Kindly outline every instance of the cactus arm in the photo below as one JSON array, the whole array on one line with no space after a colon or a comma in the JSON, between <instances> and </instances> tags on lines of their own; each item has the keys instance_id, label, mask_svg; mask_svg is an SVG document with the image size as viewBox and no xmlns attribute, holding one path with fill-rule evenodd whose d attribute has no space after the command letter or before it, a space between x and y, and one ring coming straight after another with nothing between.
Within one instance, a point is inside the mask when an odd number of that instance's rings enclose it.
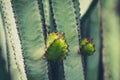
<instances>
[{"instance_id":1,"label":"cactus arm","mask_svg":"<svg viewBox=\"0 0 120 80\"><path fill-rule=\"evenodd\" d=\"M44 17L46 29L46 35L47 33L46 37L48 37L49 36L51 32L56 32L57 30L56 31L56 26L53 16L53 12L51 2L51 0L42 0L43 7ZM55 60L51 60L53 61L48 60L48 64L49 74L49 79L52 80L64 80L64 76L63 65L63 61ZM46 40L47 47L49 45L47 41ZM48 38L47 39L48 41Z\"/></svg>"},{"instance_id":2,"label":"cactus arm","mask_svg":"<svg viewBox=\"0 0 120 80\"><path fill-rule=\"evenodd\" d=\"M6 34L5 36L7 37L8 51L9 55L7 55L9 58L9 66L8 66L10 70L11 79L14 80L27 80L24 68L24 63L22 55L21 47L20 42L17 31L17 27L15 21L13 12L12 7L10 0L2 0L1 3L1 5L2 9L1 9L3 14L1 15L3 15L4 25L5 25L4 27Z\"/></svg>"},{"instance_id":3,"label":"cactus arm","mask_svg":"<svg viewBox=\"0 0 120 80\"><path fill-rule=\"evenodd\" d=\"M41 21L42 16L40 15L39 6L37 0L13 0L14 10L16 15L16 19L18 23L19 29L22 45L23 50L23 54L25 61L27 76L29 80L48 80L48 74L47 65L47 61L42 58L43 55L45 50L44 51L45 45L45 43L43 34L43 30L42 19Z\"/></svg>"},{"instance_id":4,"label":"cactus arm","mask_svg":"<svg viewBox=\"0 0 120 80\"><path fill-rule=\"evenodd\" d=\"M51 32L56 32L56 26L53 16L53 12L51 2L50 0L42 0L44 15L44 17L46 29L47 32L45 33L47 34L46 37L48 37L49 36ZM64 76L63 65L63 61L55 60L52 61L48 60L48 64L49 74L49 79L52 80L64 80ZM47 41L46 40L47 47L49 45ZM51 39L53 39L52 37ZM48 38L47 39L48 41Z\"/></svg>"},{"instance_id":5,"label":"cactus arm","mask_svg":"<svg viewBox=\"0 0 120 80\"><path fill-rule=\"evenodd\" d=\"M48 32L48 33L53 32L55 31L55 27L53 19L52 15L53 17L52 13L50 0L42 0L43 8L44 15L46 28Z\"/></svg>"},{"instance_id":6,"label":"cactus arm","mask_svg":"<svg viewBox=\"0 0 120 80\"><path fill-rule=\"evenodd\" d=\"M86 80L97 80L98 78L98 76L99 72L98 74L99 66L99 59L100 55L99 50L100 52L100 45L99 47L100 43L100 36L99 38L100 32L100 28L99 24L100 20L99 19L99 15L98 11L99 9L98 4L91 14L89 18L90 20L89 25L88 23L89 29L89 34L88 32L89 36L89 37L93 38L93 42L95 45L96 50L94 54L95 55L89 56L87 57L86 70Z\"/></svg>"},{"instance_id":7,"label":"cactus arm","mask_svg":"<svg viewBox=\"0 0 120 80\"><path fill-rule=\"evenodd\" d=\"M64 70L65 80L84 80L84 78L82 64L80 55L78 53L79 46L78 45L79 41L78 40L78 35L76 21L75 17L76 17L75 13L74 12L75 10L74 9L72 0L65 0L67 1L61 0L52 0L52 6L54 14L54 19L56 20L57 28L57 29L59 33L64 32L65 32L66 35L65 36L66 40L68 43L70 51L69 50L68 57L67 56L66 60L64 60Z\"/></svg>"},{"instance_id":8,"label":"cactus arm","mask_svg":"<svg viewBox=\"0 0 120 80\"><path fill-rule=\"evenodd\" d=\"M120 30L119 17L117 16L114 8L115 8L117 0L111 1L105 1L101 0L103 1L102 4L103 8L102 6L102 10L103 14L102 12L103 17L102 15L103 25L103 32L104 36L103 34L104 42L104 54L103 59L104 67L105 71L104 76L105 79L103 80L119 80L120 78L119 73L120 75L120 60L119 62L120 58L120 45L119 47L120 41L120 36L119 34Z\"/></svg>"},{"instance_id":9,"label":"cactus arm","mask_svg":"<svg viewBox=\"0 0 120 80\"><path fill-rule=\"evenodd\" d=\"M5 32L4 28L3 21L1 13L1 6L0 9L0 65L3 65L1 66L0 67L0 80L6 80L10 78L8 75L8 65L7 52L6 41ZM7 76L9 77L6 77Z\"/></svg>"},{"instance_id":10,"label":"cactus arm","mask_svg":"<svg viewBox=\"0 0 120 80\"><path fill-rule=\"evenodd\" d=\"M73 0L73 4L75 9L76 18L78 29L78 37L80 42L81 36L81 31L80 28L81 30L80 26L81 28L80 21L80 14L81 16L80 11L80 4L79 0Z\"/></svg>"}]
</instances>

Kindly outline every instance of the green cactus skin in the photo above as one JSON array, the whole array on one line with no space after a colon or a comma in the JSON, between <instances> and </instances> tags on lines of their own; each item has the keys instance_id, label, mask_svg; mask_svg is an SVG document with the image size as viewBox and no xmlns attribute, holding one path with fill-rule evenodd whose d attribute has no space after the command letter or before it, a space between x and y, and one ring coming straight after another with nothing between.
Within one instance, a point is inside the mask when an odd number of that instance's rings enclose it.
<instances>
[{"instance_id":1,"label":"green cactus skin","mask_svg":"<svg viewBox=\"0 0 120 80\"><path fill-rule=\"evenodd\" d=\"M8 52L7 56L9 60L8 61L8 65L9 63L8 67L9 71L8 73L10 73L10 78L13 80L27 80L24 65L25 67L23 58L22 54L20 42L17 31L17 27L16 25L14 16L12 7L11 2L10 0L2 0L0 5L1 7L2 14L3 18L2 16L4 26L5 34L7 41L6 39L7 43L7 46L8 50L7 54Z\"/></svg>"},{"instance_id":2,"label":"green cactus skin","mask_svg":"<svg viewBox=\"0 0 120 80\"><path fill-rule=\"evenodd\" d=\"M10 78L8 72L8 64L7 51L6 41L5 32L4 28L3 21L1 13L1 5L0 8L0 65L3 65L1 66L0 67L0 80L8 80ZM7 77L6 78L6 76L7 76Z\"/></svg>"},{"instance_id":3,"label":"green cactus skin","mask_svg":"<svg viewBox=\"0 0 120 80\"><path fill-rule=\"evenodd\" d=\"M48 48L53 41L59 37L58 34L58 33L53 32L49 34L46 42L47 48Z\"/></svg>"},{"instance_id":4,"label":"green cactus skin","mask_svg":"<svg viewBox=\"0 0 120 80\"><path fill-rule=\"evenodd\" d=\"M42 16L40 15L41 11L40 9L39 11L39 7L38 2L37 0L13 0L13 8L15 12L17 24L18 24L18 28L20 35L23 51L23 54L25 62L26 67L25 67L27 75L27 78L30 80L49 80L48 77L47 61L42 58L43 55L45 50L44 47L45 49L45 43L43 31L43 25Z\"/></svg>"},{"instance_id":5,"label":"green cactus skin","mask_svg":"<svg viewBox=\"0 0 120 80\"><path fill-rule=\"evenodd\" d=\"M78 43L79 43L78 38L77 26L76 22L77 24L75 17L76 19L75 11L72 0L50 0L52 1L52 5L54 16L55 21L57 26L58 33L65 32L66 35L65 36L66 41L68 42L70 51L69 51L68 55L69 54L67 58L66 59L63 63L64 63L64 70L65 80L84 80L83 70L82 67L81 58L78 53L79 46Z\"/></svg>"},{"instance_id":6,"label":"green cactus skin","mask_svg":"<svg viewBox=\"0 0 120 80\"><path fill-rule=\"evenodd\" d=\"M102 0L102 14L103 28L103 32L104 44L103 42L104 46L104 51L103 62L105 71L104 72L104 80L120 80L120 21L119 23L120 16L119 18L116 14L118 13L115 12L116 2L119 0L107 1Z\"/></svg>"},{"instance_id":7,"label":"green cactus skin","mask_svg":"<svg viewBox=\"0 0 120 80\"><path fill-rule=\"evenodd\" d=\"M53 17L50 3L50 0L42 0L43 6L43 10L44 14L45 22L46 29L48 33L56 31L55 28L54 22L53 19L54 21Z\"/></svg>"},{"instance_id":8,"label":"green cactus skin","mask_svg":"<svg viewBox=\"0 0 120 80\"><path fill-rule=\"evenodd\" d=\"M64 60L66 58L68 51L68 46L65 40L64 39L64 34L50 33L47 40L47 47L46 54L45 55L48 60Z\"/></svg>"},{"instance_id":9,"label":"green cactus skin","mask_svg":"<svg viewBox=\"0 0 120 80\"><path fill-rule=\"evenodd\" d=\"M92 42L92 39L84 38L86 39L82 39L80 45L80 50L83 55L89 55L87 56L93 55L94 51L95 53L95 48Z\"/></svg>"},{"instance_id":10,"label":"green cactus skin","mask_svg":"<svg viewBox=\"0 0 120 80\"><path fill-rule=\"evenodd\" d=\"M83 5L84 5L82 0L0 0L0 62L5 62L2 68L0 63L0 80L8 80L7 77L12 78L9 80L98 80L100 74L99 69L101 65L99 63L101 58L99 53L100 49L100 38L104 38L103 45L104 43L103 59L104 75L104 80L120 80L119 73L120 75L119 50L119 25L118 18L114 10L115 5L117 0L111 1L103 1L101 7L102 5L102 16L100 16L103 21L103 35L100 31L99 18L99 10L98 5L95 10L91 10L85 16L87 19L86 23L83 20L82 24L84 24L88 27L83 26L84 28L80 31L80 6L83 11L81 15L81 20L84 16L84 15L89 7L88 7L93 0L88 0L88 4L89 5L85 4L86 7L79 5L79 1ZM86 56L86 62L84 67L81 60L81 54L78 54L79 50L84 55L92 55L90 56ZM85 39L81 40L81 38L88 36L94 38L95 48L91 40ZM44 55L48 59L42 59ZM61 34L64 31L65 35ZM84 73L83 68L86 68ZM80 32L83 31L84 35ZM69 46L69 52L68 49L68 44ZM104 35L101 37L99 36ZM96 47L96 52L95 49Z\"/></svg>"},{"instance_id":11,"label":"green cactus skin","mask_svg":"<svg viewBox=\"0 0 120 80\"><path fill-rule=\"evenodd\" d=\"M86 65L84 66L86 66L85 70L87 70L85 72L86 76L86 80L98 80L99 75L99 71L100 65L99 66L100 58L100 43L101 45L100 38L100 34L101 36L100 31L100 25L98 24L100 24L99 9L99 5L97 5L95 9L94 7L93 13L92 11L90 15L89 13L89 15L86 19L88 23L84 24L88 27L89 30L85 32L90 32L85 34L89 35L89 37L94 39L93 42L95 46L95 50L96 50L93 55L89 56L84 56L87 57L86 61Z\"/></svg>"},{"instance_id":12,"label":"green cactus skin","mask_svg":"<svg viewBox=\"0 0 120 80\"><path fill-rule=\"evenodd\" d=\"M73 0L73 4L75 9L76 19L76 23L78 27L78 36L80 42L81 36L81 30L80 17L80 5L79 0Z\"/></svg>"}]
</instances>

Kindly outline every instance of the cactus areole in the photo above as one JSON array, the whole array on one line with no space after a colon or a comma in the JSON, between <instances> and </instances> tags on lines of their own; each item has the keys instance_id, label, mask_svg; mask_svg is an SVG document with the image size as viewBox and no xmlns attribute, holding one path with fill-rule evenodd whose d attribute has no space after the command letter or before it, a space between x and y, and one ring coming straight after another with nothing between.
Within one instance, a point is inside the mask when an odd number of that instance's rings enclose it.
<instances>
[{"instance_id":1,"label":"cactus areole","mask_svg":"<svg viewBox=\"0 0 120 80\"><path fill-rule=\"evenodd\" d=\"M49 60L64 60L66 57L68 53L68 46L64 37L64 33L63 32L60 34L53 32L51 33L50 33L47 39L47 44L46 42L47 45L46 46L47 48L45 52L45 57Z\"/></svg>"}]
</instances>

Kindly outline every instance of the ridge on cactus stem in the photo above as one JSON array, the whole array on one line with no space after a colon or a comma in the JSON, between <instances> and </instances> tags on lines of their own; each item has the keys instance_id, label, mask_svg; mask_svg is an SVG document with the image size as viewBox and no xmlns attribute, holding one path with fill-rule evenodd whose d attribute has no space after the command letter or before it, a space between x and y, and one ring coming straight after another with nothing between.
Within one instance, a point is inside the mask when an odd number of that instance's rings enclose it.
<instances>
[{"instance_id":1,"label":"ridge on cactus stem","mask_svg":"<svg viewBox=\"0 0 120 80\"><path fill-rule=\"evenodd\" d=\"M92 41L94 39L91 39L85 38L81 40L80 43L80 50L83 55L88 55L89 56L94 54L95 50L95 46Z\"/></svg>"},{"instance_id":2,"label":"ridge on cactus stem","mask_svg":"<svg viewBox=\"0 0 120 80\"><path fill-rule=\"evenodd\" d=\"M68 46L66 40L64 38L64 32L63 32L60 34L53 32L51 33L50 33L47 39L47 43L45 44L47 44L45 53L45 57L49 60L64 60L66 57L68 53Z\"/></svg>"}]
</instances>

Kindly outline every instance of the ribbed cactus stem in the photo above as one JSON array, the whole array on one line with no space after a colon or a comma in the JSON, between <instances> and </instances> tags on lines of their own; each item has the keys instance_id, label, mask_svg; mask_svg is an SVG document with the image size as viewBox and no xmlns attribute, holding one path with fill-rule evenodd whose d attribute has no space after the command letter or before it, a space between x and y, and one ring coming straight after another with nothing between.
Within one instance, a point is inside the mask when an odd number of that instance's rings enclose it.
<instances>
[{"instance_id":1,"label":"ribbed cactus stem","mask_svg":"<svg viewBox=\"0 0 120 80\"><path fill-rule=\"evenodd\" d=\"M24 67L25 67L23 58L21 48L21 46L17 30L17 26L16 25L13 11L12 7L11 2L10 0L2 0L1 3L2 10L4 23L5 26L4 27L6 33L8 48L8 53L10 54L6 55L9 57L9 66L8 66L10 70L11 79L14 80L27 80Z\"/></svg>"},{"instance_id":2,"label":"ribbed cactus stem","mask_svg":"<svg viewBox=\"0 0 120 80\"><path fill-rule=\"evenodd\" d=\"M65 38L68 43L70 51L69 50L68 57L64 61L63 65L64 63L64 71L65 79L68 80L84 80L83 70L82 66L81 59L80 55L78 53L79 47L78 42L79 44L78 37L77 24L75 11L72 0L68 0L66 1L62 0L56 1L58 0L52 0L52 5L54 16L55 21L57 25L57 29L59 33L64 32L66 34L65 37Z\"/></svg>"},{"instance_id":3,"label":"ribbed cactus stem","mask_svg":"<svg viewBox=\"0 0 120 80\"><path fill-rule=\"evenodd\" d=\"M44 80L48 80L48 74L47 65L47 61L42 58L44 54L45 48L44 32L43 32L44 30L43 29L44 25L43 25L41 10L39 10L39 8L38 1L36 0L13 0L13 6L15 13L18 26L18 28L20 35L23 51L23 54L25 62L26 67L25 68L27 74L27 78L30 80L38 80L42 79Z\"/></svg>"}]
</instances>

